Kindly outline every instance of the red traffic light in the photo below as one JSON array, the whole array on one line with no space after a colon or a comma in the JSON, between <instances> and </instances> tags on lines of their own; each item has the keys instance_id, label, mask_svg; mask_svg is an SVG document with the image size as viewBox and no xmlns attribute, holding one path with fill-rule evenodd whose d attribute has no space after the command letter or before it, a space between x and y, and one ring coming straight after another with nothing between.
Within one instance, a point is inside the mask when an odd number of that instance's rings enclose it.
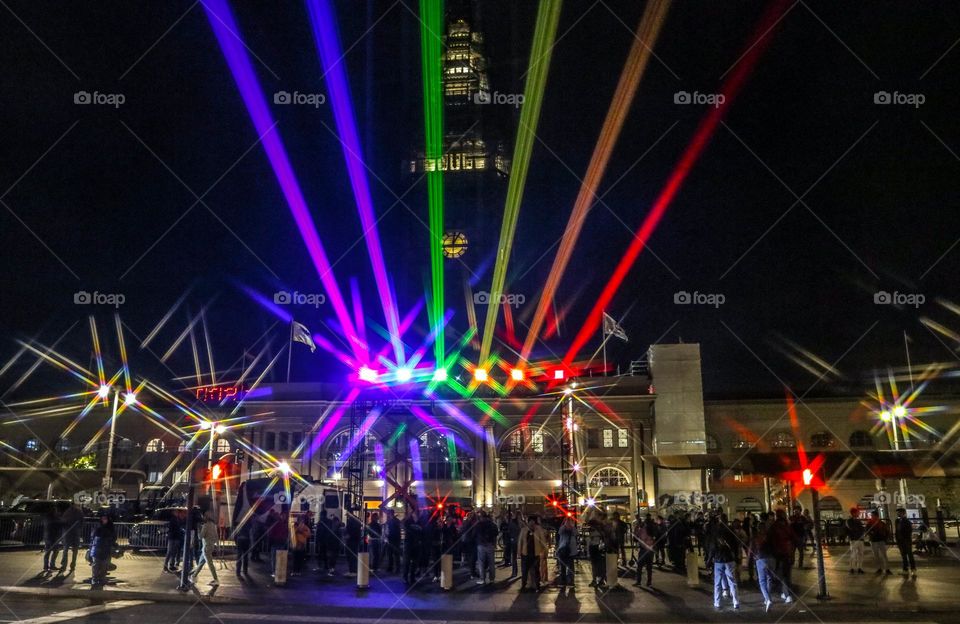
<instances>
[{"instance_id":1,"label":"red traffic light","mask_svg":"<svg viewBox=\"0 0 960 624\"><path fill-rule=\"evenodd\" d=\"M216 480L220 477L222 473L222 469L220 464L214 464L211 469L211 480Z\"/></svg>"}]
</instances>

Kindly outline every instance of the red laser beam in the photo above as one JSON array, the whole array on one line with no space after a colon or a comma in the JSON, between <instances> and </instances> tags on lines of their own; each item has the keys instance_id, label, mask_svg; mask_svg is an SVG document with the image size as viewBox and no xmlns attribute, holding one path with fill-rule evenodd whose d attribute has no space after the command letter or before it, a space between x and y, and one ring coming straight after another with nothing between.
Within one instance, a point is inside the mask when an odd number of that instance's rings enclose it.
<instances>
[{"instance_id":1,"label":"red laser beam","mask_svg":"<svg viewBox=\"0 0 960 624\"><path fill-rule=\"evenodd\" d=\"M572 343L563 360L570 364L600 325L603 313L616 293L688 175L762 54L769 45L772 38L772 31L787 9L787 0L781 0L767 7L750 40L750 46L721 88L725 100L702 120L691 142L634 237L611 277Z\"/></svg>"}]
</instances>

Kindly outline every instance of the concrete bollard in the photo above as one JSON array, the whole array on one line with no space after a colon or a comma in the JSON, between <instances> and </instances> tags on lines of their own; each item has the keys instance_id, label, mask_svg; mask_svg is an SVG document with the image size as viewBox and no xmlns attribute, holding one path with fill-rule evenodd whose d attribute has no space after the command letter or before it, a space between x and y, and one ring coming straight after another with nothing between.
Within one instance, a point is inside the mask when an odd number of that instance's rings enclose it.
<instances>
[{"instance_id":1,"label":"concrete bollard","mask_svg":"<svg viewBox=\"0 0 960 624\"><path fill-rule=\"evenodd\" d=\"M369 562L369 552L360 552L357 556L357 588L365 589L369 587L369 579L370 575Z\"/></svg>"},{"instance_id":2,"label":"concrete bollard","mask_svg":"<svg viewBox=\"0 0 960 624\"><path fill-rule=\"evenodd\" d=\"M443 554L441 557L441 573L440 578L441 588L444 590L451 590L454 585L454 577L453 554Z\"/></svg>"},{"instance_id":3,"label":"concrete bollard","mask_svg":"<svg viewBox=\"0 0 960 624\"><path fill-rule=\"evenodd\" d=\"M288 556L288 551L284 549L280 549L276 551L274 563L274 585L281 586L286 584L287 580Z\"/></svg>"},{"instance_id":4,"label":"concrete bollard","mask_svg":"<svg viewBox=\"0 0 960 624\"><path fill-rule=\"evenodd\" d=\"M606 568L607 584L609 588L613 588L619 584L619 574L618 565L619 555L616 553L606 553L605 557L606 561Z\"/></svg>"}]
</instances>

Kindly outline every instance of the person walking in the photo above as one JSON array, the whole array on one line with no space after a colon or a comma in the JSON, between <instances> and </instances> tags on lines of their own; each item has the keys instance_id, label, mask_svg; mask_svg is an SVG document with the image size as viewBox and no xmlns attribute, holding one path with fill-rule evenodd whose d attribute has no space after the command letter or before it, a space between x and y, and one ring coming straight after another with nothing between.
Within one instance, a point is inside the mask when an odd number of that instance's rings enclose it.
<instances>
[{"instance_id":1,"label":"person walking","mask_svg":"<svg viewBox=\"0 0 960 624\"><path fill-rule=\"evenodd\" d=\"M60 563L60 572L67 570L68 551L72 553L70 560L68 575L73 574L75 570L83 525L83 512L76 503L72 503L63 513L60 518L61 530L61 546L63 550Z\"/></svg>"},{"instance_id":2,"label":"person walking","mask_svg":"<svg viewBox=\"0 0 960 624\"><path fill-rule=\"evenodd\" d=\"M907 516L905 508L898 508L895 529L895 541L901 556L902 564L902 574L906 576L911 573L914 580L917 576L916 569L916 563L913 551L913 526L910 520Z\"/></svg>"},{"instance_id":3,"label":"person walking","mask_svg":"<svg viewBox=\"0 0 960 624\"><path fill-rule=\"evenodd\" d=\"M91 582L92 589L102 589L106 583L116 541L116 535L112 518L104 514L100 516L99 523L93 534L89 556L92 567Z\"/></svg>"},{"instance_id":4,"label":"person walking","mask_svg":"<svg viewBox=\"0 0 960 624\"><path fill-rule=\"evenodd\" d=\"M214 587L218 586L219 582L214 561L214 553L219 537L219 532L216 521L214 519L212 510L208 510L203 513L203 522L199 531L199 537L202 548L200 558L198 559L196 568L191 575L191 584L196 585L199 575L205 566L209 569L212 579L209 584Z\"/></svg>"},{"instance_id":5,"label":"person walking","mask_svg":"<svg viewBox=\"0 0 960 624\"><path fill-rule=\"evenodd\" d=\"M495 556L495 550L498 534L498 529L496 525L490 518L486 511L480 511L476 529L477 557L479 564L479 574L478 585L488 585L494 582L496 573Z\"/></svg>"},{"instance_id":6,"label":"person walking","mask_svg":"<svg viewBox=\"0 0 960 624\"><path fill-rule=\"evenodd\" d=\"M541 588L541 565L540 560L545 557L548 549L545 533L539 522L539 518L534 515L528 517L526 525L521 528L518 541L518 550L521 562L521 586L520 591L525 591L529 580L533 592L539 592Z\"/></svg>"},{"instance_id":7,"label":"person walking","mask_svg":"<svg viewBox=\"0 0 960 624\"><path fill-rule=\"evenodd\" d=\"M248 575L248 569L252 546L251 535L253 522L247 520L240 525L236 530L234 535L236 555L236 562L235 569L237 577L242 579L244 575Z\"/></svg>"},{"instance_id":8,"label":"person walking","mask_svg":"<svg viewBox=\"0 0 960 624\"><path fill-rule=\"evenodd\" d=\"M846 519L845 524L846 532L850 547L849 551L850 567L849 574L864 574L863 566L864 550L864 543L865 527L863 523L860 519L860 510L854 507L849 510L850 516Z\"/></svg>"},{"instance_id":9,"label":"person walking","mask_svg":"<svg viewBox=\"0 0 960 624\"><path fill-rule=\"evenodd\" d=\"M652 572L655 555L656 544L660 536L658 527L649 513L644 519L638 519L634 529L634 541L638 550L635 586L641 586L643 569L645 569L647 578L646 587L652 587Z\"/></svg>"},{"instance_id":10,"label":"person walking","mask_svg":"<svg viewBox=\"0 0 960 624\"><path fill-rule=\"evenodd\" d=\"M666 555L667 543L665 537L667 529L666 523L663 517L658 514L656 521L659 537L655 547L655 551L656 555L655 560L656 565L663 567L666 562Z\"/></svg>"},{"instance_id":11,"label":"person walking","mask_svg":"<svg viewBox=\"0 0 960 624\"><path fill-rule=\"evenodd\" d=\"M61 537L61 524L59 514L54 504L49 509L43 516L43 572L52 572L56 570L56 559Z\"/></svg>"},{"instance_id":12,"label":"person walking","mask_svg":"<svg viewBox=\"0 0 960 624\"><path fill-rule=\"evenodd\" d=\"M293 567L292 576L301 576L306 561L308 544L312 533L308 523L308 516L304 515L299 515L295 522L292 538L293 562Z\"/></svg>"},{"instance_id":13,"label":"person walking","mask_svg":"<svg viewBox=\"0 0 960 624\"><path fill-rule=\"evenodd\" d=\"M775 555L772 543L769 539L769 530L771 525L768 513L764 512L760 516L759 521L753 523L752 534L750 545L750 552L756 566L758 584L763 598L765 611L769 611L772 604L773 571L775 567Z\"/></svg>"},{"instance_id":14,"label":"person walking","mask_svg":"<svg viewBox=\"0 0 960 624\"><path fill-rule=\"evenodd\" d=\"M387 566L387 573L399 572L401 568L401 556L402 526L401 521L397 518L394 509L387 509L387 519L385 523Z\"/></svg>"},{"instance_id":15,"label":"person walking","mask_svg":"<svg viewBox=\"0 0 960 624\"><path fill-rule=\"evenodd\" d=\"M775 579L779 580L781 598L788 603L793 602L793 594L791 581L794 547L794 535L787 520L786 512L782 509L776 509L775 518L768 531L768 539L771 543L775 563L774 570Z\"/></svg>"},{"instance_id":16,"label":"person walking","mask_svg":"<svg viewBox=\"0 0 960 624\"><path fill-rule=\"evenodd\" d=\"M174 573L178 572L178 568L177 563L182 555L182 551L184 536L184 528L179 510L172 510L167 521L167 547L163 564L163 572L168 573Z\"/></svg>"},{"instance_id":17,"label":"person walking","mask_svg":"<svg viewBox=\"0 0 960 624\"><path fill-rule=\"evenodd\" d=\"M574 587L574 562L579 550L577 530L576 523L571 516L566 516L557 532L557 556L559 567L558 587Z\"/></svg>"},{"instance_id":18,"label":"person walking","mask_svg":"<svg viewBox=\"0 0 960 624\"><path fill-rule=\"evenodd\" d=\"M882 574L891 575L892 573L889 567L887 548L887 540L889 536L889 530L885 522L882 521L879 516L879 510L873 509L870 513L870 517L866 525L866 534L870 541L871 548L873 555L878 567L875 574L879 575Z\"/></svg>"},{"instance_id":19,"label":"person walking","mask_svg":"<svg viewBox=\"0 0 960 624\"><path fill-rule=\"evenodd\" d=\"M737 580L735 574L735 567L738 539L729 526L726 514L721 514L718 520L710 525L709 531L705 533L705 558L713 562L714 589L713 598L714 608L719 609L721 605L720 600L724 581L730 596L735 610L740 608Z\"/></svg>"}]
</instances>

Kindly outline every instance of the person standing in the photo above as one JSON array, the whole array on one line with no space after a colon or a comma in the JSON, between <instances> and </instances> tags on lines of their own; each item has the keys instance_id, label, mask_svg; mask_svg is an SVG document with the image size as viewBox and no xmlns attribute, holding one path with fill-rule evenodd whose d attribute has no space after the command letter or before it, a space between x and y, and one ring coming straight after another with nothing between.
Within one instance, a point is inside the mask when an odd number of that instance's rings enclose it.
<instances>
[{"instance_id":1,"label":"person standing","mask_svg":"<svg viewBox=\"0 0 960 624\"><path fill-rule=\"evenodd\" d=\"M734 571L735 567L738 539L729 526L726 514L721 514L718 520L710 525L709 530L705 535L705 558L713 562L714 589L713 598L714 608L719 609L721 605L720 600L724 581L729 591L734 610L739 609L738 585Z\"/></svg>"},{"instance_id":2,"label":"person standing","mask_svg":"<svg viewBox=\"0 0 960 624\"><path fill-rule=\"evenodd\" d=\"M72 552L68 575L74 573L76 565L83 524L83 511L73 502L63 513L60 518L61 528L61 544L63 551L60 563L60 570L63 571L67 569L68 550Z\"/></svg>"},{"instance_id":3,"label":"person standing","mask_svg":"<svg viewBox=\"0 0 960 624\"><path fill-rule=\"evenodd\" d=\"M402 535L402 526L393 509L388 509L386 513L387 515L387 520L385 524L386 540L387 568L388 573L400 572L401 566L400 552Z\"/></svg>"},{"instance_id":4,"label":"person standing","mask_svg":"<svg viewBox=\"0 0 960 624\"><path fill-rule=\"evenodd\" d=\"M337 516L331 516L329 523L329 530L324 539L326 547L326 561L328 572L328 576L334 576L337 563L342 544L342 522Z\"/></svg>"},{"instance_id":5,"label":"person standing","mask_svg":"<svg viewBox=\"0 0 960 624\"><path fill-rule=\"evenodd\" d=\"M649 513L644 519L638 519L634 531L634 541L638 550L637 561L636 580L635 585L641 586L642 570L646 569L647 580L646 587L652 587L652 571L655 555L655 548L659 537L659 529Z\"/></svg>"},{"instance_id":6,"label":"person standing","mask_svg":"<svg viewBox=\"0 0 960 624\"><path fill-rule=\"evenodd\" d=\"M236 557L236 574L238 578L243 578L244 575L248 574L248 568L252 544L251 540L252 522L248 520L244 522L236 529L234 537L235 541Z\"/></svg>"},{"instance_id":7,"label":"person standing","mask_svg":"<svg viewBox=\"0 0 960 624\"><path fill-rule=\"evenodd\" d=\"M360 519L352 514L348 514L344 532L345 554L347 558L348 570L344 575L348 577L355 577L357 574L358 556L358 550L363 532L363 526Z\"/></svg>"},{"instance_id":8,"label":"person standing","mask_svg":"<svg viewBox=\"0 0 960 624\"><path fill-rule=\"evenodd\" d=\"M807 529L806 522L800 510L796 509L790 520L790 525L794 540L794 545L797 555L797 569L803 569Z\"/></svg>"},{"instance_id":9,"label":"person standing","mask_svg":"<svg viewBox=\"0 0 960 624\"><path fill-rule=\"evenodd\" d=\"M887 550L887 540L889 536L889 530L885 522L882 521L879 516L879 510L872 509L866 527L866 534L869 539L874 558L878 566L876 573L878 575L883 574L892 575L889 565Z\"/></svg>"},{"instance_id":10,"label":"person standing","mask_svg":"<svg viewBox=\"0 0 960 624\"><path fill-rule=\"evenodd\" d=\"M618 552L620 561L622 566L627 567L629 562L626 553L626 546L628 530L627 523L622 520L619 512L612 512L611 528L616 541L617 550L613 552Z\"/></svg>"},{"instance_id":11,"label":"person standing","mask_svg":"<svg viewBox=\"0 0 960 624\"><path fill-rule=\"evenodd\" d=\"M586 521L588 554L591 565L591 572L592 578L590 586L597 588L605 586L606 582L606 572L605 559L603 549L603 527L598 513L594 508L588 509L588 517Z\"/></svg>"},{"instance_id":12,"label":"person standing","mask_svg":"<svg viewBox=\"0 0 960 624\"><path fill-rule=\"evenodd\" d=\"M508 539L511 547L511 556L509 559L509 564L511 568L511 573L510 578L516 577L518 573L518 552L517 552L519 536L521 529L520 523L518 517L519 514L510 513L508 516L507 527L507 535L506 539Z\"/></svg>"},{"instance_id":13,"label":"person standing","mask_svg":"<svg viewBox=\"0 0 960 624\"><path fill-rule=\"evenodd\" d=\"M864 544L863 540L865 532L865 528L863 523L860 519L860 510L854 507L849 510L850 516L846 519L845 524L846 532L850 547L849 553L850 563L850 574L864 574L863 566L864 550Z\"/></svg>"},{"instance_id":14,"label":"person standing","mask_svg":"<svg viewBox=\"0 0 960 624\"><path fill-rule=\"evenodd\" d=\"M163 572L168 573L177 573L177 561L182 553L182 549L184 536L184 530L179 512L179 510L171 510L167 523L167 547L163 567Z\"/></svg>"},{"instance_id":15,"label":"person standing","mask_svg":"<svg viewBox=\"0 0 960 624\"><path fill-rule=\"evenodd\" d=\"M277 553L281 551L287 551L289 546L289 528L285 514L278 513L274 508L271 508L267 515L266 522L266 534L269 541L270 549L270 564L271 576L275 576L277 569Z\"/></svg>"},{"instance_id":16,"label":"person standing","mask_svg":"<svg viewBox=\"0 0 960 624\"><path fill-rule=\"evenodd\" d=\"M370 557L369 566L372 571L378 571L380 566L383 534L383 529L380 520L380 513L376 511L371 513L366 529L367 545L367 549Z\"/></svg>"},{"instance_id":17,"label":"person standing","mask_svg":"<svg viewBox=\"0 0 960 624\"><path fill-rule=\"evenodd\" d=\"M478 585L487 585L494 582L496 573L495 556L495 550L498 533L498 529L496 525L489 517L486 511L479 511L479 520L476 527L477 556L479 563L479 574Z\"/></svg>"},{"instance_id":18,"label":"person standing","mask_svg":"<svg viewBox=\"0 0 960 624\"><path fill-rule=\"evenodd\" d=\"M461 540L462 548L465 558L465 564L469 570L470 578L477 578L477 559L476 526L478 521L476 511L470 511L463 523L461 534Z\"/></svg>"},{"instance_id":19,"label":"person standing","mask_svg":"<svg viewBox=\"0 0 960 624\"><path fill-rule=\"evenodd\" d=\"M199 531L199 537L202 548L200 557L197 562L197 566L191 575L191 583L195 585L200 573L206 565L213 577L209 584L215 587L219 585L219 582L214 561L214 551L219 539L219 531L211 510L208 510L203 513L203 522Z\"/></svg>"},{"instance_id":20,"label":"person standing","mask_svg":"<svg viewBox=\"0 0 960 624\"><path fill-rule=\"evenodd\" d=\"M794 536L787 519L786 512L782 509L776 509L775 518L768 531L767 538L771 543L775 563L774 576L779 579L781 598L788 603L793 602L793 594L791 581L794 547Z\"/></svg>"},{"instance_id":21,"label":"person standing","mask_svg":"<svg viewBox=\"0 0 960 624\"><path fill-rule=\"evenodd\" d=\"M902 508L898 508L895 529L895 539L902 561L902 572L904 576L908 576L908 568L914 579L917 578L915 557L913 551L913 526L906 514L906 510Z\"/></svg>"},{"instance_id":22,"label":"person standing","mask_svg":"<svg viewBox=\"0 0 960 624\"><path fill-rule=\"evenodd\" d=\"M116 536L112 519L104 513L99 520L99 524L94 532L89 555L92 567L91 583L92 589L102 589L106 583L116 540Z\"/></svg>"},{"instance_id":23,"label":"person standing","mask_svg":"<svg viewBox=\"0 0 960 624\"><path fill-rule=\"evenodd\" d=\"M418 574L418 569L422 532L421 528L415 517L416 515L415 511L411 510L404 519L403 524L404 532L402 574L405 583L412 586L416 582Z\"/></svg>"},{"instance_id":24,"label":"person standing","mask_svg":"<svg viewBox=\"0 0 960 624\"><path fill-rule=\"evenodd\" d=\"M293 569L292 574L295 576L301 576L307 557L307 550L311 534L311 530L308 523L308 516L304 515L299 515L295 522L293 533Z\"/></svg>"},{"instance_id":25,"label":"person standing","mask_svg":"<svg viewBox=\"0 0 960 624\"><path fill-rule=\"evenodd\" d=\"M657 529L659 537L655 547L655 551L656 555L655 560L656 565L661 567L665 565L666 561L666 553L667 543L664 537L666 535L667 527L664 518L658 514L656 521Z\"/></svg>"},{"instance_id":26,"label":"person standing","mask_svg":"<svg viewBox=\"0 0 960 624\"><path fill-rule=\"evenodd\" d=\"M558 583L559 587L574 586L574 561L578 553L578 540L576 523L571 516L567 516L562 523L558 531L557 540L557 557L559 565L559 573Z\"/></svg>"},{"instance_id":27,"label":"person standing","mask_svg":"<svg viewBox=\"0 0 960 624\"><path fill-rule=\"evenodd\" d=\"M518 541L518 548L521 561L521 586L520 591L525 591L529 579L531 581L533 592L539 592L541 588L540 569L541 571L540 559L546 556L547 550L546 536L539 522L539 518L535 515L529 517L525 526L521 528Z\"/></svg>"},{"instance_id":28,"label":"person standing","mask_svg":"<svg viewBox=\"0 0 960 624\"><path fill-rule=\"evenodd\" d=\"M59 515L55 505L51 505L47 512L43 515L43 572L51 572L57 569L55 563L61 537L61 524Z\"/></svg>"}]
</instances>

